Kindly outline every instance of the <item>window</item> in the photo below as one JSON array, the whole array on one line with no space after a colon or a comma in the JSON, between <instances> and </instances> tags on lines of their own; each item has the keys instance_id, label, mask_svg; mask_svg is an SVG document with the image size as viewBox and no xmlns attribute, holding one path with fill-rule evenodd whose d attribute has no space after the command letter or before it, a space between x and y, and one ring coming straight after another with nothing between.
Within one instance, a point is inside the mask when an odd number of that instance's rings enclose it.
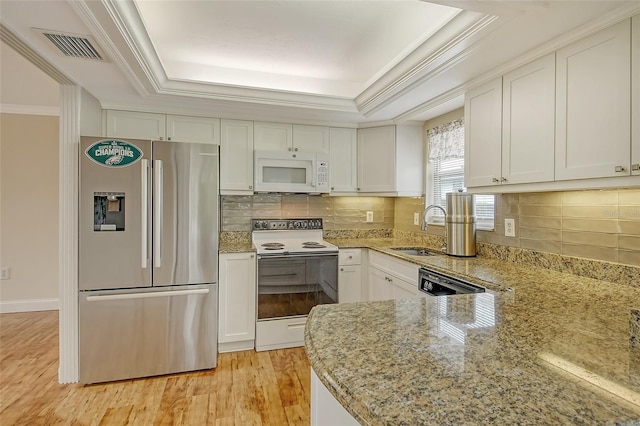
<instances>
[{"instance_id":1,"label":"window","mask_svg":"<svg viewBox=\"0 0 640 426\"><path fill-rule=\"evenodd\" d=\"M455 121L427 130L428 145L427 182L427 194L426 201L427 205L436 204L446 209L446 193L464 190L464 123L463 118ZM476 217L476 225L478 229L490 230L494 229L494 207L495 197L491 195L476 195L475 199ZM429 209L426 223L444 225L444 216L439 209Z\"/></svg>"}]
</instances>

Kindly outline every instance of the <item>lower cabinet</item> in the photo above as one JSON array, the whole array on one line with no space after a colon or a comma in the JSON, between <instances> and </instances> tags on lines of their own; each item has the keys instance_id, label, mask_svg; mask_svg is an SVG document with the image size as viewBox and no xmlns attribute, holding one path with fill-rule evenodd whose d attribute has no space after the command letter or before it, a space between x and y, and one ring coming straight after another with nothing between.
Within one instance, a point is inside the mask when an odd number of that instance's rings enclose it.
<instances>
[{"instance_id":1,"label":"lower cabinet","mask_svg":"<svg viewBox=\"0 0 640 426\"><path fill-rule=\"evenodd\" d=\"M368 301L388 300L412 298L423 297L417 287L418 283L418 274L419 266L375 251L369 251L368 288Z\"/></svg>"},{"instance_id":2,"label":"lower cabinet","mask_svg":"<svg viewBox=\"0 0 640 426\"><path fill-rule=\"evenodd\" d=\"M341 303L350 303L359 302L364 300L362 292L362 280L361 249L340 249L339 254L338 281L338 301Z\"/></svg>"},{"instance_id":3,"label":"lower cabinet","mask_svg":"<svg viewBox=\"0 0 640 426\"><path fill-rule=\"evenodd\" d=\"M219 255L219 311L218 334L218 352L228 352L253 349L255 345L256 307L256 253L225 253Z\"/></svg>"},{"instance_id":4,"label":"lower cabinet","mask_svg":"<svg viewBox=\"0 0 640 426\"><path fill-rule=\"evenodd\" d=\"M347 411L329 391L319 379L313 369L311 369L311 417L310 422L311 426L325 426L329 425L352 426L357 426L360 424Z\"/></svg>"}]
</instances>

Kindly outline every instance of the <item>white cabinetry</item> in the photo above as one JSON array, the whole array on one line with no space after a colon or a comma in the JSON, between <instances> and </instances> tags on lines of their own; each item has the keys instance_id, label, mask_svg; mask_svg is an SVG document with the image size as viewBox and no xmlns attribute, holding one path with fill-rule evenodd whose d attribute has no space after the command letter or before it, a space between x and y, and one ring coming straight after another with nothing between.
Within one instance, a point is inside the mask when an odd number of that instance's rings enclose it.
<instances>
[{"instance_id":1,"label":"white cabinetry","mask_svg":"<svg viewBox=\"0 0 640 426\"><path fill-rule=\"evenodd\" d=\"M357 194L357 136L356 129L342 128L330 128L329 138L330 142L330 168L331 194L336 195Z\"/></svg>"},{"instance_id":2,"label":"white cabinetry","mask_svg":"<svg viewBox=\"0 0 640 426\"><path fill-rule=\"evenodd\" d=\"M632 63L631 67L632 73L631 90L632 98L632 104L631 109L633 113L632 118L632 148L631 152L632 174L636 175L640 175L640 15L637 15L632 18Z\"/></svg>"},{"instance_id":3,"label":"white cabinetry","mask_svg":"<svg viewBox=\"0 0 640 426\"><path fill-rule=\"evenodd\" d=\"M363 300L362 289L362 282L361 249L341 249L339 252L338 289L338 302L343 303L348 303L359 302Z\"/></svg>"},{"instance_id":4,"label":"white cabinetry","mask_svg":"<svg viewBox=\"0 0 640 426\"><path fill-rule=\"evenodd\" d=\"M280 123L254 122L255 139L254 146L256 150L298 151L311 152L329 152L329 127L314 126Z\"/></svg>"},{"instance_id":5,"label":"white cabinetry","mask_svg":"<svg viewBox=\"0 0 640 426\"><path fill-rule=\"evenodd\" d=\"M423 130L421 126L396 125L358 129L357 150L358 184L360 193L366 193L372 195L409 196L419 196L423 195L424 167Z\"/></svg>"},{"instance_id":6,"label":"white cabinetry","mask_svg":"<svg viewBox=\"0 0 640 426\"><path fill-rule=\"evenodd\" d=\"M500 183L501 172L502 100L502 78L497 78L486 84L468 91L465 95L465 187L485 186Z\"/></svg>"},{"instance_id":7,"label":"white cabinetry","mask_svg":"<svg viewBox=\"0 0 640 426\"><path fill-rule=\"evenodd\" d=\"M219 316L218 331L219 352L226 352L253 349L255 340L256 312L256 258L255 253L225 253L219 255Z\"/></svg>"},{"instance_id":8,"label":"white cabinetry","mask_svg":"<svg viewBox=\"0 0 640 426\"><path fill-rule=\"evenodd\" d=\"M369 282L369 301L411 298L424 297L417 288L418 282L418 274L419 266L381 253L369 250L369 268L368 272Z\"/></svg>"},{"instance_id":9,"label":"white cabinetry","mask_svg":"<svg viewBox=\"0 0 640 426\"><path fill-rule=\"evenodd\" d=\"M554 181L555 129L555 54L549 54L503 76L502 121L502 161L501 174L495 174L504 183L511 184Z\"/></svg>"},{"instance_id":10,"label":"white cabinetry","mask_svg":"<svg viewBox=\"0 0 640 426\"><path fill-rule=\"evenodd\" d=\"M130 111L106 110L106 137L159 140L213 144L220 145L220 120L216 118L182 116Z\"/></svg>"},{"instance_id":11,"label":"white cabinetry","mask_svg":"<svg viewBox=\"0 0 640 426\"><path fill-rule=\"evenodd\" d=\"M320 380L313 369L311 369L311 404L310 402L311 413L310 426L326 426L330 425L351 426L358 426L361 424L356 421L354 417L350 415L337 399L331 394Z\"/></svg>"},{"instance_id":12,"label":"white cabinetry","mask_svg":"<svg viewBox=\"0 0 640 426\"><path fill-rule=\"evenodd\" d=\"M253 129L253 122L249 121L231 120L222 119L221 124L220 171L220 189L222 195L240 195L253 194L253 142L254 138Z\"/></svg>"},{"instance_id":13,"label":"white cabinetry","mask_svg":"<svg viewBox=\"0 0 640 426\"><path fill-rule=\"evenodd\" d=\"M556 180L578 179L630 175L630 79L630 20L626 20L557 51L556 136Z\"/></svg>"}]
</instances>

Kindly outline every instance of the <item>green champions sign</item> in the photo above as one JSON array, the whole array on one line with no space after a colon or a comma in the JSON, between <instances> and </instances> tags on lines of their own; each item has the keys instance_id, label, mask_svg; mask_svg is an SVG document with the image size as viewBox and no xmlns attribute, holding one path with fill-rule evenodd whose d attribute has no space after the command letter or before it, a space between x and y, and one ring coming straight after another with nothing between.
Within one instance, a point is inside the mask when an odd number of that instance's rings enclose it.
<instances>
[{"instance_id":1,"label":"green champions sign","mask_svg":"<svg viewBox=\"0 0 640 426\"><path fill-rule=\"evenodd\" d=\"M111 140L105 139L92 144L85 152L86 156L96 163L106 167L125 167L133 164L142 158L143 152L136 146L127 142L119 140Z\"/></svg>"}]
</instances>

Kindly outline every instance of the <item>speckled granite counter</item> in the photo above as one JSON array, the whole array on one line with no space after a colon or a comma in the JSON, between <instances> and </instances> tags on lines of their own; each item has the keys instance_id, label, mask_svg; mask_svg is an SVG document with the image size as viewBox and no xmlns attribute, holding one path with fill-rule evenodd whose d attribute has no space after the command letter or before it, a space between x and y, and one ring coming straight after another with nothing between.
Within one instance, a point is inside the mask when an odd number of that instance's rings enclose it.
<instances>
[{"instance_id":1,"label":"speckled granite counter","mask_svg":"<svg viewBox=\"0 0 640 426\"><path fill-rule=\"evenodd\" d=\"M637 333L639 328L640 288L607 282L520 264L482 258L463 259L444 256L396 256L470 279L493 290L483 294L442 297L425 297L420 299L318 306L310 313L305 330L306 350L314 371L333 396L362 424L457 424L614 424L640 419L640 350ZM406 241L395 239L365 241L332 240L342 248L365 247L392 254L388 247L405 245Z\"/></svg>"}]
</instances>

